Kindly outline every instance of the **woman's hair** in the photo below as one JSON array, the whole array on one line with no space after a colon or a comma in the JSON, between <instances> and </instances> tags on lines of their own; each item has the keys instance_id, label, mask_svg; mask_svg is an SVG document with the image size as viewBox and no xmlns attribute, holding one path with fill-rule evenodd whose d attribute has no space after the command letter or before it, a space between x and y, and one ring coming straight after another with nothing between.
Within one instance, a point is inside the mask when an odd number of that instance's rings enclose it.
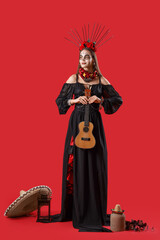
<instances>
[{"instance_id":1,"label":"woman's hair","mask_svg":"<svg viewBox=\"0 0 160 240\"><path fill-rule=\"evenodd\" d=\"M101 72L99 68L97 57L94 51L93 51L89 48L85 48L79 52L80 55L81 51L83 51L85 49L89 51L90 51L91 54L94 60L95 64L93 64L93 71L97 70L99 72L100 76L102 76ZM81 67L79 63L78 65L77 72L78 75L79 71L80 66Z\"/></svg>"}]
</instances>

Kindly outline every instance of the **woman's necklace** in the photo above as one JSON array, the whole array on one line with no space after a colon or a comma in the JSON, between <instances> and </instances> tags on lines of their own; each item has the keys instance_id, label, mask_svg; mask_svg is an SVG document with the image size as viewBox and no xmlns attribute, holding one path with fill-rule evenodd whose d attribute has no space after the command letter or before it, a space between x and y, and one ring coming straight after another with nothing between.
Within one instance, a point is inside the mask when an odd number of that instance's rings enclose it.
<instances>
[{"instance_id":1,"label":"woman's necklace","mask_svg":"<svg viewBox=\"0 0 160 240\"><path fill-rule=\"evenodd\" d=\"M85 82L89 82L93 80L93 79L99 75L97 70L93 71L95 72L90 73L82 68L79 68L79 73L81 77Z\"/></svg>"}]
</instances>

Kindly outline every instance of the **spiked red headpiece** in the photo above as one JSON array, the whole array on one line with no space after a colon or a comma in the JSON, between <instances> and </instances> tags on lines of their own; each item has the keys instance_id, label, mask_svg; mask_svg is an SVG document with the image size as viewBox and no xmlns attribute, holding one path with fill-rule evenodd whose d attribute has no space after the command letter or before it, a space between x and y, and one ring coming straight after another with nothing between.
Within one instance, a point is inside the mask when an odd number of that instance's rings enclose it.
<instances>
[{"instance_id":1,"label":"spiked red headpiece","mask_svg":"<svg viewBox=\"0 0 160 240\"><path fill-rule=\"evenodd\" d=\"M88 23L88 29L85 24L83 28L82 26L82 30L83 36L80 36L80 35L75 28L74 32L71 28L72 34L69 31L69 33L72 38L72 40L69 39L65 37L65 39L71 42L77 46L79 46L78 47L80 51L84 49L84 48L88 48L94 51L94 53L97 49L98 48L110 39L113 37L111 36L110 38L103 42L103 41L107 35L109 33L110 29L104 30L105 28L105 26L102 27L102 26L98 24L95 27L95 23L94 25L91 34L90 33L90 28Z\"/></svg>"}]
</instances>

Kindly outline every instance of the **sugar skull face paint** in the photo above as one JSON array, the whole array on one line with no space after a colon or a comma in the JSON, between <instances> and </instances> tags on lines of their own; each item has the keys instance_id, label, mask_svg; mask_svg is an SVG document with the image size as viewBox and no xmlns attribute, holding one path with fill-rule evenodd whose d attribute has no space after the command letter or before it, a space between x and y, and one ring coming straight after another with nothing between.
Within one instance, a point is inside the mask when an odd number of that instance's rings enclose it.
<instances>
[{"instance_id":1,"label":"sugar skull face paint","mask_svg":"<svg viewBox=\"0 0 160 240\"><path fill-rule=\"evenodd\" d=\"M94 60L90 52L91 51L89 51L85 49L80 52L79 61L80 66L84 69L88 71L92 71L93 69L93 64Z\"/></svg>"}]
</instances>

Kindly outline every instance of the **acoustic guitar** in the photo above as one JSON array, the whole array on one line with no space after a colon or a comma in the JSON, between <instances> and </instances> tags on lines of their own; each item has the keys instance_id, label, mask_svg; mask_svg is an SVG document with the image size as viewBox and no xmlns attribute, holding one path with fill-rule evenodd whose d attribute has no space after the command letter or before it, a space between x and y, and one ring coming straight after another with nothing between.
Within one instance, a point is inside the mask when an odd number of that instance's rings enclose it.
<instances>
[{"instance_id":1,"label":"acoustic guitar","mask_svg":"<svg viewBox=\"0 0 160 240\"><path fill-rule=\"evenodd\" d=\"M89 104L88 102L85 106L85 110L84 121L80 122L78 126L79 126L79 133L76 137L75 140L75 145L80 148L85 149L90 149L94 147L96 143L96 141L92 133L94 126L92 122L89 122ZM91 95L91 89L87 88L85 88L85 95L88 99Z\"/></svg>"}]
</instances>

